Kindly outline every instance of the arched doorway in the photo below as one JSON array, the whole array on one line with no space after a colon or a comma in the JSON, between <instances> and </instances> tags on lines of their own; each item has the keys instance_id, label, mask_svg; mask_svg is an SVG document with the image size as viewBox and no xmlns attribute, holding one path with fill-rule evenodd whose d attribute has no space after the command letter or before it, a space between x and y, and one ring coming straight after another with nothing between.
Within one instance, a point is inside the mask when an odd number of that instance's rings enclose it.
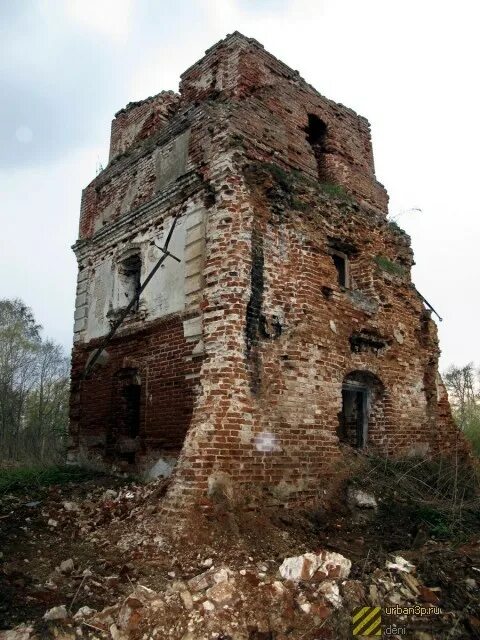
<instances>
[{"instance_id":1,"label":"arched doorway","mask_svg":"<svg viewBox=\"0 0 480 640\"><path fill-rule=\"evenodd\" d=\"M140 449L141 403L141 381L137 368L127 368L119 370L114 378L112 401L112 421L109 446L111 452L115 458L131 464L135 463L136 452Z\"/></svg>"},{"instance_id":2,"label":"arched doorway","mask_svg":"<svg viewBox=\"0 0 480 640\"><path fill-rule=\"evenodd\" d=\"M344 378L342 385L342 407L339 417L339 423L338 436L341 441L355 448L362 448L379 440L380 433L384 431L385 422L384 409L384 399L385 391L382 382L371 372L358 370L350 373Z\"/></svg>"}]
</instances>

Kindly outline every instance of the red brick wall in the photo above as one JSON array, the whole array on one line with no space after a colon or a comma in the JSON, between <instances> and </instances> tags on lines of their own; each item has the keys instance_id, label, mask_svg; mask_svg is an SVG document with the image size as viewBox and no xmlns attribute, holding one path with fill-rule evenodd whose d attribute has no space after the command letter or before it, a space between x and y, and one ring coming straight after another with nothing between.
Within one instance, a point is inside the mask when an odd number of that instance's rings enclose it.
<instances>
[{"instance_id":1,"label":"red brick wall","mask_svg":"<svg viewBox=\"0 0 480 640\"><path fill-rule=\"evenodd\" d=\"M118 335L107 348L109 359L105 366L97 367L87 380L82 380L82 373L88 356L98 344L98 340L74 348L72 372L71 421L70 431L76 448L80 447L87 453L105 454L105 442L108 434L115 430L115 405L118 401L115 388L115 376L123 369L137 368L141 383L140 438L141 442L140 456L151 450L156 451L178 452L183 444L184 438L190 423L199 379L193 376L199 372L201 359L192 355L193 344L184 339L182 318L177 315L151 323L135 333ZM112 455L111 449L106 453Z\"/></svg>"},{"instance_id":2,"label":"red brick wall","mask_svg":"<svg viewBox=\"0 0 480 640\"><path fill-rule=\"evenodd\" d=\"M209 192L202 306L204 359L189 361L193 344L185 342L178 317L149 326L135 334L118 336L111 347L111 363L83 386L81 399L76 386L88 347L77 346L74 355L74 392L72 398L72 434L80 418L81 438L103 433L111 420L112 378L118 368L136 362L145 385L142 420L145 447L179 447L185 439L168 502L172 506L220 492L237 501L301 502L320 496L343 457L338 435L343 380L352 372L367 371L376 378L378 399L369 435L369 447L388 455L449 453L465 446L454 426L443 389L437 380L439 350L435 326L409 280L413 258L408 236L386 221L387 193L375 178L369 123L349 109L324 98L294 72L252 40L235 35L216 45L181 77L181 106L169 122L134 144L126 156L115 159L84 193L80 236L90 238L106 210L110 211L106 224L155 197L154 151L189 126L189 166ZM317 161L305 131L311 113L327 124L324 159L329 180L319 179ZM349 255L351 286L347 291L340 288L330 252L333 246ZM199 373L198 395L195 384L184 376Z\"/></svg>"},{"instance_id":3,"label":"red brick wall","mask_svg":"<svg viewBox=\"0 0 480 640\"><path fill-rule=\"evenodd\" d=\"M119 111L112 122L109 160L111 160L120 154L125 153L128 149L162 129L178 108L180 97L172 91L166 91L137 103L130 103L126 108Z\"/></svg>"},{"instance_id":4,"label":"red brick wall","mask_svg":"<svg viewBox=\"0 0 480 640\"><path fill-rule=\"evenodd\" d=\"M445 398L437 393L436 375L439 353L435 327L410 281L411 252L408 237L387 222L382 214L364 209L345 195L331 195L296 174L282 176L277 167L263 165L247 166L245 182L240 178L242 171L214 162L212 166L212 184L229 185L220 192L209 220L210 241L207 254L204 306L204 339L208 355L201 372L203 393L199 398L167 505L174 509L186 501L221 492L239 503L271 502L296 503L318 498L341 466L342 446L337 435L342 404L342 382L353 370L373 373L385 391L370 420L368 448L383 455L425 455L466 453L465 445L445 408ZM342 290L328 249L332 239L351 247L351 290ZM366 347L355 351L353 336L367 337ZM391 274L385 265L401 269ZM378 263L378 256L390 262Z\"/></svg>"},{"instance_id":5,"label":"red brick wall","mask_svg":"<svg viewBox=\"0 0 480 640\"><path fill-rule=\"evenodd\" d=\"M386 213L388 199L385 189L375 180L369 122L351 110L322 96L296 73L267 52L255 40L234 37L213 47L205 57L183 74L180 86L181 100L174 93L166 92L120 111L112 123L111 156L109 166L84 190L80 218L80 238L90 237L96 229L147 202L155 195L156 185L155 151L188 127L192 128L189 152L190 166L202 174L208 174L208 166L214 153L215 137L223 135L225 127L231 130L232 144L238 144L240 139L245 152L257 159L272 160L290 170L295 169L317 178L317 165L305 132L310 112L318 116L327 125L326 148L327 172L332 182L341 184L358 199Z\"/></svg>"},{"instance_id":6,"label":"red brick wall","mask_svg":"<svg viewBox=\"0 0 480 640\"><path fill-rule=\"evenodd\" d=\"M109 211L104 223L113 222L123 214L147 202L154 196L156 175L155 162L153 154L149 153L128 164L123 170L109 179L105 179L103 174L86 188L83 193L80 223L80 239L93 235L94 231L102 227L102 217L108 207Z\"/></svg>"},{"instance_id":7,"label":"red brick wall","mask_svg":"<svg viewBox=\"0 0 480 640\"><path fill-rule=\"evenodd\" d=\"M270 160L310 174L313 178L317 177L316 161L306 140L305 129L309 113L317 115L327 126L327 162L332 181L342 185L354 195L374 207L386 212L388 199L385 189L375 180L373 155L369 122L348 108L322 96L298 74L265 50L256 40L234 36L213 46L202 59L183 74L180 89L184 101L204 100L220 93L229 98L229 121L243 138L246 148L253 147L257 158Z\"/></svg>"},{"instance_id":8,"label":"red brick wall","mask_svg":"<svg viewBox=\"0 0 480 640\"><path fill-rule=\"evenodd\" d=\"M190 127L191 131L187 171L204 172L210 152L211 135L214 119L218 114L212 115L213 110L206 106L187 105L165 124L151 124L150 135L144 139L139 137L129 148L125 154L115 157L103 171L83 190L80 214L79 239L87 239L93 237L94 233L105 225L113 223L125 214L151 201L157 194L157 169L155 155L157 150L166 145L174 138ZM221 126L217 118L216 127Z\"/></svg>"}]
</instances>

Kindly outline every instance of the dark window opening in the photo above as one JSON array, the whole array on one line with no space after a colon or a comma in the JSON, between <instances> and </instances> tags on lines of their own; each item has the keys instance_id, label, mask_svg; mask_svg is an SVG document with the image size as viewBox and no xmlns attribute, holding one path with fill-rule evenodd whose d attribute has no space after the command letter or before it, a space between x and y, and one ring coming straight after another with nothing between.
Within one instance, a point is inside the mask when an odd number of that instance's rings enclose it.
<instances>
[{"instance_id":1,"label":"dark window opening","mask_svg":"<svg viewBox=\"0 0 480 640\"><path fill-rule=\"evenodd\" d=\"M139 303L139 297L141 285L141 259L140 254L136 253L125 259L121 264L121 273L123 281L123 293L125 297L125 307L130 303L132 299L137 300L132 308L132 312L138 311Z\"/></svg>"},{"instance_id":2,"label":"dark window opening","mask_svg":"<svg viewBox=\"0 0 480 640\"><path fill-rule=\"evenodd\" d=\"M327 131L327 126L322 120L315 115L309 113L308 118L308 125L306 130L307 136L307 140L312 148L316 160L319 180L324 182L328 182L327 171L325 161L325 142Z\"/></svg>"},{"instance_id":3,"label":"dark window opening","mask_svg":"<svg viewBox=\"0 0 480 640\"><path fill-rule=\"evenodd\" d=\"M342 390L342 411L340 417L340 427L339 434L340 440L355 448L361 448L365 446L367 440L368 420L368 390L365 388L355 388L344 386Z\"/></svg>"},{"instance_id":4,"label":"dark window opening","mask_svg":"<svg viewBox=\"0 0 480 640\"><path fill-rule=\"evenodd\" d=\"M347 255L341 252L336 251L332 250L331 255L335 268L337 272L337 281L339 286L346 288L349 286L349 277L348 260Z\"/></svg>"}]
</instances>

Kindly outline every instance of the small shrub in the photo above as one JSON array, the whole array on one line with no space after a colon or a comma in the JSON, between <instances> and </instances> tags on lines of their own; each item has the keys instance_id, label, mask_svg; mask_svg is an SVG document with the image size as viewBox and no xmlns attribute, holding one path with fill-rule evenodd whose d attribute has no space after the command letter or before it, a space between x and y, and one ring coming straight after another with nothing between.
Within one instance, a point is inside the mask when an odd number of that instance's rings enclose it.
<instances>
[{"instance_id":1,"label":"small shrub","mask_svg":"<svg viewBox=\"0 0 480 640\"><path fill-rule=\"evenodd\" d=\"M268 172L283 189L287 193L292 193L296 190L302 192L306 185L319 191L319 189L325 194L330 196L339 198L345 201L352 202L352 198L342 185L318 181L300 171L294 169L287 171L280 166L274 163L264 162L260 162L255 165L261 169Z\"/></svg>"},{"instance_id":2,"label":"small shrub","mask_svg":"<svg viewBox=\"0 0 480 640\"><path fill-rule=\"evenodd\" d=\"M229 142L229 146L232 148L242 147L244 144L244 138L243 134L235 133L231 135Z\"/></svg>"},{"instance_id":3,"label":"small shrub","mask_svg":"<svg viewBox=\"0 0 480 640\"><path fill-rule=\"evenodd\" d=\"M388 220L387 223L388 226L391 231L397 234L404 235L402 236L408 235L405 231L405 230L400 227L396 221L392 220Z\"/></svg>"},{"instance_id":4,"label":"small shrub","mask_svg":"<svg viewBox=\"0 0 480 640\"><path fill-rule=\"evenodd\" d=\"M255 166L269 173L283 190L287 193L291 193L293 189L294 176L286 172L283 168L278 165L274 163L263 162L261 163L257 163Z\"/></svg>"},{"instance_id":5,"label":"small shrub","mask_svg":"<svg viewBox=\"0 0 480 640\"><path fill-rule=\"evenodd\" d=\"M349 200L351 199L349 195L346 191L343 186L330 183L320 183L321 188L323 192L330 196L340 198L344 200Z\"/></svg>"},{"instance_id":6,"label":"small shrub","mask_svg":"<svg viewBox=\"0 0 480 640\"><path fill-rule=\"evenodd\" d=\"M294 197L292 197L290 203L292 208L298 211L305 211L309 209L309 205L302 200L298 198Z\"/></svg>"},{"instance_id":7,"label":"small shrub","mask_svg":"<svg viewBox=\"0 0 480 640\"><path fill-rule=\"evenodd\" d=\"M392 261L385 256L379 255L375 257L375 261L379 268L386 272L400 277L405 275L405 268L401 265L397 263Z\"/></svg>"}]
</instances>

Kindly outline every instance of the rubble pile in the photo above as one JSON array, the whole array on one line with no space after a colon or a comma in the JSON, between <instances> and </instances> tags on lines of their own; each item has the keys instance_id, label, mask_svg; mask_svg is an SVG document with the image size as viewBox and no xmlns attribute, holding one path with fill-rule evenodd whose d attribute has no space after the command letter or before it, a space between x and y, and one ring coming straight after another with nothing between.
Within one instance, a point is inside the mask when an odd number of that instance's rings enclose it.
<instances>
[{"instance_id":1,"label":"rubble pile","mask_svg":"<svg viewBox=\"0 0 480 640\"><path fill-rule=\"evenodd\" d=\"M441 588L424 586L415 574L415 565L400 556L393 556L364 582L349 578L352 564L349 559L336 552L322 550L286 558L276 567L271 564L255 565L253 560L247 568L235 570L223 565L216 566L210 557L202 562L206 570L190 578L179 578L171 571L170 582L163 591L156 591L138 583L127 596L98 612L88 607L77 607L75 613L67 605L57 606L45 612L43 619L49 623L54 637L72 640L80 637L117 640L162 640L169 637L178 640L249 640L253 638L274 638L278 640L300 637L333 637L318 634L322 629L329 630L326 624L335 613L343 613L345 621L356 607L368 605L414 607L419 611L418 623L427 611L442 614L446 624L454 625L455 617L439 608ZM23 625L0 635L1 640L41 640L32 627ZM318 635L293 635L296 630L310 630ZM435 638L427 632L421 631L416 637L426 640ZM394 618L396 624L406 617L397 614Z\"/></svg>"},{"instance_id":2,"label":"rubble pile","mask_svg":"<svg viewBox=\"0 0 480 640\"><path fill-rule=\"evenodd\" d=\"M42 514L47 520L48 525L53 528L69 526L74 527L82 536L90 536L112 522L136 521L157 512L160 504L160 499L165 492L169 481L163 479L158 479L146 484L129 484L116 490L112 489L94 488L81 501L62 500L54 501L50 500L47 507L42 509Z\"/></svg>"},{"instance_id":3,"label":"rubble pile","mask_svg":"<svg viewBox=\"0 0 480 640\"><path fill-rule=\"evenodd\" d=\"M167 484L160 479L145 485L135 484L115 488L95 487L82 494L54 488L39 500L30 500L17 510L16 517L28 515L20 530L30 538L30 556L23 542L16 563L13 556L0 562L0 577L9 590L13 584L19 593L26 593L25 615L18 614L0 633L0 640L75 640L79 638L105 640L315 640L349 637L352 613L358 607L381 606L385 623L407 624L416 640L435 640L448 631L450 638L465 638L465 628L480 634L480 621L476 616L480 570L480 542L476 539L452 552L450 545L429 538L419 549L405 536L406 547L396 552L381 552L385 533L371 517L378 506L367 493L349 492L347 509L324 523L320 534L299 511L273 514L218 512L193 518L186 528L173 528L161 512L161 498ZM5 523L14 512L7 499ZM408 616L398 612L398 608L410 608Z\"/></svg>"}]
</instances>

